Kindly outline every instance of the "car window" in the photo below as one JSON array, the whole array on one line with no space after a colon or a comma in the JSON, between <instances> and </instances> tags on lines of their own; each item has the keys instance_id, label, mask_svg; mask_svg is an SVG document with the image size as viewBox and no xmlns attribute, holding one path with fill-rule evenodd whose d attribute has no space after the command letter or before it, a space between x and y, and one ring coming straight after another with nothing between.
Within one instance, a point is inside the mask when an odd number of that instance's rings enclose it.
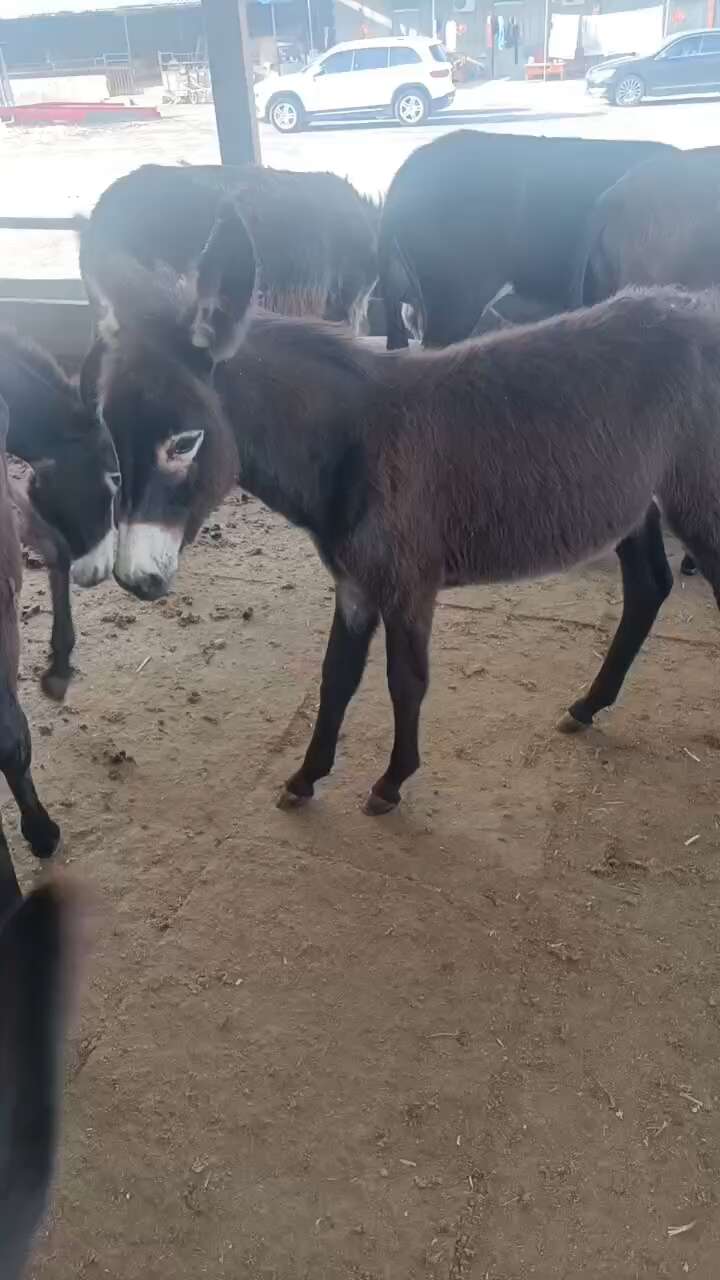
<instances>
[{"instance_id":1,"label":"car window","mask_svg":"<svg viewBox=\"0 0 720 1280\"><path fill-rule=\"evenodd\" d=\"M331 55L320 64L319 70L324 74L334 74L342 72L349 72L352 68L352 63L353 55L351 50L337 52Z\"/></svg>"},{"instance_id":2,"label":"car window","mask_svg":"<svg viewBox=\"0 0 720 1280\"><path fill-rule=\"evenodd\" d=\"M416 64L422 61L420 56L417 51L411 48L399 47L390 47L389 65L392 67L410 64Z\"/></svg>"},{"instance_id":3,"label":"car window","mask_svg":"<svg viewBox=\"0 0 720 1280\"><path fill-rule=\"evenodd\" d=\"M353 69L355 71L365 71L377 69L385 69L388 65L388 47L371 47L355 50Z\"/></svg>"},{"instance_id":4,"label":"car window","mask_svg":"<svg viewBox=\"0 0 720 1280\"><path fill-rule=\"evenodd\" d=\"M430 45L430 52L433 59L438 62L448 63L450 60L447 53L443 46L436 44Z\"/></svg>"},{"instance_id":5,"label":"car window","mask_svg":"<svg viewBox=\"0 0 720 1280\"><path fill-rule=\"evenodd\" d=\"M702 38L702 52L705 54L715 54L720 55L720 32L706 33Z\"/></svg>"},{"instance_id":6,"label":"car window","mask_svg":"<svg viewBox=\"0 0 720 1280\"><path fill-rule=\"evenodd\" d=\"M697 35L696 36L688 37L675 43L668 47L663 56L669 59L681 58L698 55L701 51L701 36Z\"/></svg>"}]
</instances>

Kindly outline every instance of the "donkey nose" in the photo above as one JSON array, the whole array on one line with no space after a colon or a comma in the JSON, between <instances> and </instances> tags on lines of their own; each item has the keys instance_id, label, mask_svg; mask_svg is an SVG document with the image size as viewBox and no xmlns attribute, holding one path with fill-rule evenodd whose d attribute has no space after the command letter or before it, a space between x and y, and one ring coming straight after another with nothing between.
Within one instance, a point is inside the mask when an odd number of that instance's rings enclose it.
<instances>
[{"instance_id":1,"label":"donkey nose","mask_svg":"<svg viewBox=\"0 0 720 1280\"><path fill-rule=\"evenodd\" d=\"M140 590L144 598L150 600L155 600L167 593L167 586L163 576L152 572L142 575L139 584Z\"/></svg>"},{"instance_id":2,"label":"donkey nose","mask_svg":"<svg viewBox=\"0 0 720 1280\"><path fill-rule=\"evenodd\" d=\"M116 574L117 581L122 587L143 600L152 601L159 599L168 593L168 584L162 575L152 572L135 575L132 579L125 579Z\"/></svg>"}]
</instances>

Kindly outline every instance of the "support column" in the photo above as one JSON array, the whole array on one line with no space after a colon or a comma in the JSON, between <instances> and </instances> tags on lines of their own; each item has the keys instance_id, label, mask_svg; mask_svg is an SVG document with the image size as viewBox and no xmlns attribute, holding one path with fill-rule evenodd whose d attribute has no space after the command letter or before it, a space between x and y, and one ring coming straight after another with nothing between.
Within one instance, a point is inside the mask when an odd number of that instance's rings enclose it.
<instances>
[{"instance_id":1,"label":"support column","mask_svg":"<svg viewBox=\"0 0 720 1280\"><path fill-rule=\"evenodd\" d=\"M217 129L222 163L230 166L251 162L260 163L260 154L244 0L202 0Z\"/></svg>"}]
</instances>

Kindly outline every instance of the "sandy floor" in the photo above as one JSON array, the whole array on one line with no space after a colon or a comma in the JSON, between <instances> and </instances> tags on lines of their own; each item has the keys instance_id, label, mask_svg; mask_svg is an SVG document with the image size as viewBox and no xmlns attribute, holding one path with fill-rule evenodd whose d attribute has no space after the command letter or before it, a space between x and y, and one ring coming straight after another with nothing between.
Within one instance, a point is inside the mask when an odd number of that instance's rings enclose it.
<instances>
[{"instance_id":1,"label":"sandy floor","mask_svg":"<svg viewBox=\"0 0 720 1280\"><path fill-rule=\"evenodd\" d=\"M43 574L27 573L24 698L34 726L38 786L64 828L71 867L98 895L98 934L69 1061L63 1157L51 1223L31 1274L37 1280L195 1280L203 1276L250 1280L587 1280L717 1276L719 1259L720 1083L718 626L707 587L697 580L676 589L616 711L580 740L555 735L553 721L594 672L617 610L618 576L612 564L541 584L447 595L437 613L431 692L424 721L424 764L396 815L372 821L357 807L389 750L390 722L379 639L368 678L350 717L335 775L307 811L285 815L272 806L278 786L297 764L308 737L331 602L326 577L307 542L256 504L236 497L184 559L175 599L145 607L109 586L76 597L79 674L64 709L43 702L34 683L49 630ZM12 837L23 880L32 876L31 855ZM2 813L12 834L17 820L8 801Z\"/></svg>"}]
</instances>

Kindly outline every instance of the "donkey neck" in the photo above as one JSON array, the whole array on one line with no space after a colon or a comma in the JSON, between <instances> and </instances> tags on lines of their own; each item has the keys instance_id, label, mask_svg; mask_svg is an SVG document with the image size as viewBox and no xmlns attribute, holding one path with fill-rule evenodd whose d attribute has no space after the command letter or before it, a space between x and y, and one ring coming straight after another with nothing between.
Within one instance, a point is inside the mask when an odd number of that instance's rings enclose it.
<instances>
[{"instance_id":1,"label":"donkey neck","mask_svg":"<svg viewBox=\"0 0 720 1280\"><path fill-rule=\"evenodd\" d=\"M364 350L334 326L264 317L252 324L247 339L234 359L216 371L215 385L226 417L232 428L240 457L240 484L293 523L308 530L322 546L333 542L356 520L365 468L365 445L362 428L363 410L372 392L370 364Z\"/></svg>"}]
</instances>

